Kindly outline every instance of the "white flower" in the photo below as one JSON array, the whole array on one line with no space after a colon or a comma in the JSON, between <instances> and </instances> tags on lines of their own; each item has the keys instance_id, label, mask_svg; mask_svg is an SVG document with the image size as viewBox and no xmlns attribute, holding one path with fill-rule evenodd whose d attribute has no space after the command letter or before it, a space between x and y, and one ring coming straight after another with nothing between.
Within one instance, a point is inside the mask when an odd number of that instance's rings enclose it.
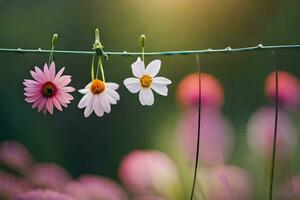
<instances>
[{"instance_id":1,"label":"white flower","mask_svg":"<svg viewBox=\"0 0 300 200\"><path fill-rule=\"evenodd\" d=\"M148 64L148 65L145 70L145 66L144 63L139 57L136 62L134 62L131 66L133 75L137 78L133 78L135 77L125 79L123 83L124 83L125 87L132 93L136 93L139 92L139 99L141 104L150 106L153 105L154 101L154 96L152 90L152 89L157 93L164 96L167 96L168 90L167 85L171 84L171 81L169 79L162 77L155 77L158 73L160 69L161 64L161 60L154 60Z\"/></svg>"},{"instance_id":2,"label":"white flower","mask_svg":"<svg viewBox=\"0 0 300 200\"><path fill-rule=\"evenodd\" d=\"M117 102L120 98L119 94L114 90L118 89L119 85L115 83L110 83L101 81L101 80L96 79L91 82L83 89L79 90L80 93L84 95L77 106L81 109L85 107L84 114L85 118L86 117L90 116L93 111L94 111L97 116L101 117L103 116L105 112L110 114L111 108L111 104L117 104Z\"/></svg>"}]
</instances>

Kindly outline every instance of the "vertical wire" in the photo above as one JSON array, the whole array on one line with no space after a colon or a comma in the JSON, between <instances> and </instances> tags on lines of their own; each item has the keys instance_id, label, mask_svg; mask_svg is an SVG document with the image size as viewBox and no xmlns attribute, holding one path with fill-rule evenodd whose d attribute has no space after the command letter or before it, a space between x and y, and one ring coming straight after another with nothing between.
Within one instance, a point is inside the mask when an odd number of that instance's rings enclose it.
<instances>
[{"instance_id":1,"label":"vertical wire","mask_svg":"<svg viewBox=\"0 0 300 200\"><path fill-rule=\"evenodd\" d=\"M279 73L278 72L278 66L276 58L275 52L274 50L272 51L275 67L275 108L274 127L274 133L273 144L272 155L271 168L270 183L269 200L272 200L273 198L273 190L274 174L275 168L276 150L277 139L278 115L278 77Z\"/></svg>"},{"instance_id":2,"label":"vertical wire","mask_svg":"<svg viewBox=\"0 0 300 200\"><path fill-rule=\"evenodd\" d=\"M199 56L200 55L196 54L196 59L198 74L198 94L199 92L198 101L198 118L197 135L197 142L196 153L194 171L192 188L190 199L191 200L193 200L195 188L195 183L196 185L198 167L200 146L200 131L201 113L201 76L201 69Z\"/></svg>"}]
</instances>

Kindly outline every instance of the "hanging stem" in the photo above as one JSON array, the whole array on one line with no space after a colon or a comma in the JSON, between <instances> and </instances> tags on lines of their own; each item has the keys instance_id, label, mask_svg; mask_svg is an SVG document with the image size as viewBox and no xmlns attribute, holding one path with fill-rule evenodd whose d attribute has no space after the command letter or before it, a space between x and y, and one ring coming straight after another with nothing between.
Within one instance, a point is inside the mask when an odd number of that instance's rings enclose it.
<instances>
[{"instance_id":1,"label":"hanging stem","mask_svg":"<svg viewBox=\"0 0 300 200\"><path fill-rule=\"evenodd\" d=\"M99 56L98 61L97 78L98 77L98 73L99 69L100 69L102 77L102 81L105 83L106 82L105 79L104 69L103 68L101 56Z\"/></svg>"},{"instance_id":2,"label":"hanging stem","mask_svg":"<svg viewBox=\"0 0 300 200\"><path fill-rule=\"evenodd\" d=\"M195 188L197 178L198 164L199 160L200 142L200 131L201 113L201 77L201 68L199 59L199 55L197 54L196 53L196 58L198 70L199 79L198 80L198 90L199 94L198 99L198 118L197 135L197 143L196 152L195 163L194 172L192 188L190 199L191 200L193 200Z\"/></svg>"},{"instance_id":3,"label":"hanging stem","mask_svg":"<svg viewBox=\"0 0 300 200\"><path fill-rule=\"evenodd\" d=\"M277 139L278 115L278 75L279 75L278 71L278 67L275 54L275 51L272 51L273 56L275 65L275 110L274 129L274 133L273 144L272 155L271 168L270 181L269 200L272 200L273 198L273 190L274 174L275 168L276 150Z\"/></svg>"},{"instance_id":4,"label":"hanging stem","mask_svg":"<svg viewBox=\"0 0 300 200\"><path fill-rule=\"evenodd\" d=\"M51 47L51 49L49 57L48 64L50 65L53 60L53 54L55 46L57 41L58 35L56 34L54 34L52 38Z\"/></svg>"},{"instance_id":5,"label":"hanging stem","mask_svg":"<svg viewBox=\"0 0 300 200\"><path fill-rule=\"evenodd\" d=\"M94 80L95 77L94 72L94 64L95 58L95 54L93 54L91 66L91 80Z\"/></svg>"},{"instance_id":6,"label":"hanging stem","mask_svg":"<svg viewBox=\"0 0 300 200\"><path fill-rule=\"evenodd\" d=\"M142 52L142 60L144 63L145 52L146 38L146 37L143 33L140 37L140 41Z\"/></svg>"}]
</instances>

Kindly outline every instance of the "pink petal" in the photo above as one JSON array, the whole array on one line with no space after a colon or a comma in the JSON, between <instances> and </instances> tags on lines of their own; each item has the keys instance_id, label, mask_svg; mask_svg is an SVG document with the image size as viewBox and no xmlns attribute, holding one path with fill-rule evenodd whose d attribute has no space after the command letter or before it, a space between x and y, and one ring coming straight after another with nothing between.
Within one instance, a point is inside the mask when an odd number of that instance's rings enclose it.
<instances>
[{"instance_id":1,"label":"pink petal","mask_svg":"<svg viewBox=\"0 0 300 200\"><path fill-rule=\"evenodd\" d=\"M53 81L56 82L61 76L64 71L65 67L63 67L63 68L59 70L59 71L56 75Z\"/></svg>"},{"instance_id":2,"label":"pink petal","mask_svg":"<svg viewBox=\"0 0 300 200\"><path fill-rule=\"evenodd\" d=\"M23 83L23 85L27 86L28 87L35 87L40 85L40 83L33 80L31 80L25 79Z\"/></svg>"},{"instance_id":3,"label":"pink petal","mask_svg":"<svg viewBox=\"0 0 300 200\"><path fill-rule=\"evenodd\" d=\"M49 80L50 82L51 78L50 74L47 63L45 63L44 68L44 74L48 82Z\"/></svg>"},{"instance_id":4,"label":"pink petal","mask_svg":"<svg viewBox=\"0 0 300 200\"><path fill-rule=\"evenodd\" d=\"M50 114L53 114L53 103L51 98L49 98L48 100L47 98L46 107Z\"/></svg>"},{"instance_id":5,"label":"pink petal","mask_svg":"<svg viewBox=\"0 0 300 200\"><path fill-rule=\"evenodd\" d=\"M64 75L62 76L54 82L58 87L63 87L67 85L71 82L71 76L67 75Z\"/></svg>"},{"instance_id":6,"label":"pink petal","mask_svg":"<svg viewBox=\"0 0 300 200\"><path fill-rule=\"evenodd\" d=\"M46 97L45 99L44 97L38 106L38 110L39 112L44 108L47 101Z\"/></svg>"},{"instance_id":7,"label":"pink petal","mask_svg":"<svg viewBox=\"0 0 300 200\"><path fill-rule=\"evenodd\" d=\"M23 89L27 92L40 92L40 87L26 87Z\"/></svg>"},{"instance_id":8,"label":"pink petal","mask_svg":"<svg viewBox=\"0 0 300 200\"><path fill-rule=\"evenodd\" d=\"M57 96L61 96L62 98L70 101L74 99L73 96L68 93L60 91Z\"/></svg>"},{"instance_id":9,"label":"pink petal","mask_svg":"<svg viewBox=\"0 0 300 200\"><path fill-rule=\"evenodd\" d=\"M37 67L35 67L35 69L37 76L40 76L38 77L44 81L42 82L46 82L47 80L46 76L45 75L41 69Z\"/></svg>"},{"instance_id":10,"label":"pink petal","mask_svg":"<svg viewBox=\"0 0 300 200\"><path fill-rule=\"evenodd\" d=\"M44 98L41 98L39 99L33 103L32 108L36 108L41 102L43 99Z\"/></svg>"},{"instance_id":11,"label":"pink petal","mask_svg":"<svg viewBox=\"0 0 300 200\"><path fill-rule=\"evenodd\" d=\"M41 83L45 82L44 81L42 77L38 75L35 71L30 71L31 76L37 81Z\"/></svg>"},{"instance_id":12,"label":"pink petal","mask_svg":"<svg viewBox=\"0 0 300 200\"><path fill-rule=\"evenodd\" d=\"M75 88L71 87L64 87L60 89L62 90L62 91L67 93L70 92L74 92L75 90Z\"/></svg>"},{"instance_id":13,"label":"pink petal","mask_svg":"<svg viewBox=\"0 0 300 200\"><path fill-rule=\"evenodd\" d=\"M53 97L52 100L54 105L58 110L62 111L62 108L59 102L56 97Z\"/></svg>"},{"instance_id":14,"label":"pink petal","mask_svg":"<svg viewBox=\"0 0 300 200\"><path fill-rule=\"evenodd\" d=\"M50 65L49 71L50 75L50 80L53 81L55 77L55 64L53 60Z\"/></svg>"}]
</instances>

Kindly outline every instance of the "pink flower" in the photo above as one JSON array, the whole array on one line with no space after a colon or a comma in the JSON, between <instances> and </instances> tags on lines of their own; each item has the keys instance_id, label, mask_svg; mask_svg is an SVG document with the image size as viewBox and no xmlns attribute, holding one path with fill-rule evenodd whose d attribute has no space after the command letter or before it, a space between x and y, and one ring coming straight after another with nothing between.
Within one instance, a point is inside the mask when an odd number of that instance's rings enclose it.
<instances>
[{"instance_id":1,"label":"pink flower","mask_svg":"<svg viewBox=\"0 0 300 200\"><path fill-rule=\"evenodd\" d=\"M300 103L300 84L298 79L293 75L287 72L283 71L279 71L278 82L278 87L279 101L281 105L292 108L298 106ZM272 73L268 75L265 81L265 93L267 97L273 101L275 100L276 89L275 88L275 72L272 72Z\"/></svg>"},{"instance_id":2,"label":"pink flower","mask_svg":"<svg viewBox=\"0 0 300 200\"><path fill-rule=\"evenodd\" d=\"M53 109L55 106L58 110L62 111L62 106L67 107L67 106L73 98L69 93L75 90L73 87L67 86L71 81L71 76L67 75L62 75L65 68L63 68L56 74L55 66L55 62L51 62L49 69L47 64L44 65L44 71L35 66L35 71L30 71L31 74L34 80L25 79L23 83L26 87L24 88L25 92L24 95L26 96L25 101L33 104L31 108L37 108L39 112L43 111L44 115L47 111L51 114L53 114Z\"/></svg>"},{"instance_id":3,"label":"pink flower","mask_svg":"<svg viewBox=\"0 0 300 200\"><path fill-rule=\"evenodd\" d=\"M251 150L256 154L260 156L266 157L270 157L272 154L273 143L274 131L274 107L263 107L259 109L259 110L252 114L247 126L247 139ZM279 109L278 127L277 138L277 152L278 158L282 158L290 156L295 149L297 142L297 132L296 128L294 124L285 112Z\"/></svg>"},{"instance_id":4,"label":"pink flower","mask_svg":"<svg viewBox=\"0 0 300 200\"><path fill-rule=\"evenodd\" d=\"M216 108L220 108L223 104L224 98L224 93L223 88L221 84L218 79L217 79L213 76L206 73L201 73L201 97L202 105L206 105L211 106ZM183 78L179 84L177 88L177 98L179 103L184 107L189 107L193 106L198 105L199 95L199 74L197 73L193 73Z\"/></svg>"},{"instance_id":5,"label":"pink flower","mask_svg":"<svg viewBox=\"0 0 300 200\"><path fill-rule=\"evenodd\" d=\"M26 173L32 165L33 163L33 159L30 153L21 143L14 141L5 141L0 144L0 163L4 164L8 167L14 170L16 170L22 173Z\"/></svg>"},{"instance_id":6,"label":"pink flower","mask_svg":"<svg viewBox=\"0 0 300 200\"><path fill-rule=\"evenodd\" d=\"M121 180L124 184L132 193L137 194L146 194L157 195L165 197L168 199L174 199L180 190L179 180L176 167L172 160L171 160L164 154L160 152L156 151L145 151L137 150L128 154L122 161L119 170L119 176Z\"/></svg>"},{"instance_id":7,"label":"pink flower","mask_svg":"<svg viewBox=\"0 0 300 200\"><path fill-rule=\"evenodd\" d=\"M289 180L285 182L282 186L280 186L278 194L278 199L283 200L299 200L300 198L300 176L294 176Z\"/></svg>"},{"instance_id":8,"label":"pink flower","mask_svg":"<svg viewBox=\"0 0 300 200\"><path fill-rule=\"evenodd\" d=\"M103 177L91 175L84 175L86 176L81 176L77 181L73 181L68 183L65 188L65 193L72 195L76 200L83 200L81 199L88 200L100 199L115 200L124 200L128 199L127 195L124 191L121 186L112 180Z\"/></svg>"},{"instance_id":9,"label":"pink flower","mask_svg":"<svg viewBox=\"0 0 300 200\"><path fill-rule=\"evenodd\" d=\"M46 190L42 190L38 189L40 190L33 190L29 192L18 195L14 200L74 200L71 196L64 194L61 193L56 191Z\"/></svg>"},{"instance_id":10,"label":"pink flower","mask_svg":"<svg viewBox=\"0 0 300 200\"><path fill-rule=\"evenodd\" d=\"M199 159L202 164L212 165L221 164L230 158L233 149L234 139L233 129L231 125L225 117L221 114L219 110L211 107L202 107L200 129L200 154ZM182 119L179 123L179 140L188 159L194 162L196 153L197 137L198 115L198 110L194 109L195 110L189 110L183 113Z\"/></svg>"},{"instance_id":11,"label":"pink flower","mask_svg":"<svg viewBox=\"0 0 300 200\"><path fill-rule=\"evenodd\" d=\"M10 199L14 196L21 193L28 191L31 189L31 185L26 181L23 178L15 176L14 174L9 173L0 171L0 199Z\"/></svg>"},{"instance_id":12,"label":"pink flower","mask_svg":"<svg viewBox=\"0 0 300 200\"><path fill-rule=\"evenodd\" d=\"M37 187L49 189L58 190L62 190L64 185L68 182L70 181L70 177L67 171L58 165L51 163L41 163L43 164L38 164L34 166L30 175L29 174L29 178L33 185Z\"/></svg>"},{"instance_id":13,"label":"pink flower","mask_svg":"<svg viewBox=\"0 0 300 200\"><path fill-rule=\"evenodd\" d=\"M203 195L207 198L204 199L215 200L228 200L237 199L250 200L252 192L252 181L249 173L245 170L236 166L230 165L221 165L216 167L210 168L201 167L199 171L198 182Z\"/></svg>"}]
</instances>

